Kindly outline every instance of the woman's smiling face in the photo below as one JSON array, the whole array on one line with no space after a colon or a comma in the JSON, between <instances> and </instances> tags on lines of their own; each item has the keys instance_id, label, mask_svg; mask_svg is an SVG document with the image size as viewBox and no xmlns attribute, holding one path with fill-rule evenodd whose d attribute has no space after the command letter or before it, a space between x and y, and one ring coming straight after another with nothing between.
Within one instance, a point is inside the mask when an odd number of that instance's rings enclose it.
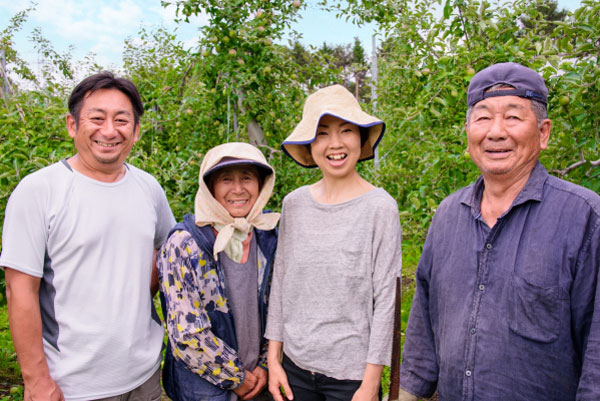
<instances>
[{"instance_id":1,"label":"woman's smiling face","mask_svg":"<svg viewBox=\"0 0 600 401\"><path fill-rule=\"evenodd\" d=\"M215 176L212 180L212 192L214 197L229 213L233 217L246 217L252 209L258 197L260 191L259 174L257 168L251 165L237 165L224 168L215 172Z\"/></svg>"},{"instance_id":2,"label":"woman's smiling face","mask_svg":"<svg viewBox=\"0 0 600 401\"><path fill-rule=\"evenodd\" d=\"M312 156L315 162L325 176L332 178L344 178L354 171L361 153L361 141L360 130L358 126L334 116L326 115L321 118L319 122L315 141L311 143L310 147Z\"/></svg>"}]
</instances>

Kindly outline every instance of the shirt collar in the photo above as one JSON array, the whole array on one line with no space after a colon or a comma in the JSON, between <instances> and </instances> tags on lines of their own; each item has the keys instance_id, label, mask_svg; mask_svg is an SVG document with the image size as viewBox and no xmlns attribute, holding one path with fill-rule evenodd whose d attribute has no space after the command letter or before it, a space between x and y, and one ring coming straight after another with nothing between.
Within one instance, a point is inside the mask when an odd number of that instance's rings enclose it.
<instances>
[{"instance_id":1,"label":"shirt collar","mask_svg":"<svg viewBox=\"0 0 600 401\"><path fill-rule=\"evenodd\" d=\"M541 202L543 197L543 193L544 185L548 176L547 169L538 161L537 161L525 186L517 196L510 207L503 215L507 213L514 207L531 200ZM462 204L471 208L472 214L476 219L481 213L481 199L484 187L484 181L482 176L479 176L475 183L470 186L462 195L460 200Z\"/></svg>"}]
</instances>

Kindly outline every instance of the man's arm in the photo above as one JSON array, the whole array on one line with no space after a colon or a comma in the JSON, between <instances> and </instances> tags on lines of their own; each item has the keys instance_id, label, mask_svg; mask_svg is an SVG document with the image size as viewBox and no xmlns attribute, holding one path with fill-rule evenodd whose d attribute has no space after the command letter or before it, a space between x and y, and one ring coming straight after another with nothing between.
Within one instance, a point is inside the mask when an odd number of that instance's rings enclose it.
<instances>
[{"instance_id":1,"label":"man's arm","mask_svg":"<svg viewBox=\"0 0 600 401\"><path fill-rule=\"evenodd\" d=\"M25 386L25 400L49 400L54 401L65 400L61 390L51 377L49 371L43 348L42 337L42 326L39 302L39 295L40 279L9 268L5 268L6 289L9 317L10 330L20 366Z\"/></svg>"},{"instance_id":2,"label":"man's arm","mask_svg":"<svg viewBox=\"0 0 600 401\"><path fill-rule=\"evenodd\" d=\"M571 293L572 313L576 324L573 330L575 334L575 342L580 350L583 359L582 370L577 393L577 400L585 401L598 400L600 396L600 223L590 237L589 250L585 252L580 265L581 269L577 274Z\"/></svg>"},{"instance_id":3,"label":"man's arm","mask_svg":"<svg viewBox=\"0 0 600 401\"><path fill-rule=\"evenodd\" d=\"M402 356L400 383L402 400L412 400L412 396L429 397L436 391L439 369L436 354L434 337L431 325L431 318L429 308L429 278L433 262L432 238L434 230L435 219L430 228L417 269L416 278L417 283L409 316Z\"/></svg>"}]
</instances>

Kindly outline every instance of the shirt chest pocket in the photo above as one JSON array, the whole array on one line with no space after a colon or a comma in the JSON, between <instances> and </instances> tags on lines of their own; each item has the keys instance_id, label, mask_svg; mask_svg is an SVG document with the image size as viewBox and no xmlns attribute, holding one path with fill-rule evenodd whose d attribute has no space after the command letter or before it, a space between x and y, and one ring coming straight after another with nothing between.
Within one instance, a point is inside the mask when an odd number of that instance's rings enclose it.
<instances>
[{"instance_id":1,"label":"shirt chest pocket","mask_svg":"<svg viewBox=\"0 0 600 401\"><path fill-rule=\"evenodd\" d=\"M514 275L512 281L509 291L508 314L508 321L509 329L514 333L525 338L543 343L551 343L558 339L560 331L560 316L562 309L560 294L560 289L558 286L542 287L533 284L518 276Z\"/></svg>"}]
</instances>

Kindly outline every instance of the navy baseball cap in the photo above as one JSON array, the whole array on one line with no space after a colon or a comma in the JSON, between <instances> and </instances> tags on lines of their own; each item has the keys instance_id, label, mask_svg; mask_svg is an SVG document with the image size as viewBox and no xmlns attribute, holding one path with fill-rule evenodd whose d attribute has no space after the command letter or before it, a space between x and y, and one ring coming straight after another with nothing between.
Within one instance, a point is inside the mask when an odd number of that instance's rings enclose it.
<instances>
[{"instance_id":1,"label":"navy baseball cap","mask_svg":"<svg viewBox=\"0 0 600 401\"><path fill-rule=\"evenodd\" d=\"M536 71L517 63L509 62L495 64L480 71L473 77L469 85L467 99L469 108L480 101L490 97L501 96L517 96L538 101L544 104L547 104L548 91L545 85L544 79ZM487 89L497 84L506 84L514 87L516 89L510 89L486 92Z\"/></svg>"}]
</instances>

